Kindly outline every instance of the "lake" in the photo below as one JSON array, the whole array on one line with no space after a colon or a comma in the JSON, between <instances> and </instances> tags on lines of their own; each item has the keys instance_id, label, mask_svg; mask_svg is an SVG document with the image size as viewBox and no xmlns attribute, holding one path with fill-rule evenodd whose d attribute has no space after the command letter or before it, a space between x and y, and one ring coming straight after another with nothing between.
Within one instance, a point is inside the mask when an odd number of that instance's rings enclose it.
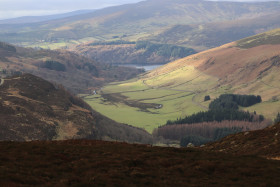
<instances>
[{"instance_id":1,"label":"lake","mask_svg":"<svg viewBox=\"0 0 280 187\"><path fill-rule=\"evenodd\" d=\"M150 71L159 67L165 64L148 65L134 64L118 64L118 66L125 67L134 67L138 69L144 69L146 71Z\"/></svg>"}]
</instances>

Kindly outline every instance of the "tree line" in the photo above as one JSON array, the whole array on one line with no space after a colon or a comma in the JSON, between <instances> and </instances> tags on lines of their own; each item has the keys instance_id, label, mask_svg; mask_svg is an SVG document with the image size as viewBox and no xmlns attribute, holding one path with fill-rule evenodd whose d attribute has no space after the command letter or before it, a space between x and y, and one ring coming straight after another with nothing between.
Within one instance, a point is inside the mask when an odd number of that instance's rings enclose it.
<instances>
[{"instance_id":1,"label":"tree line","mask_svg":"<svg viewBox=\"0 0 280 187\"><path fill-rule=\"evenodd\" d=\"M159 56L179 58L182 58L196 53L197 52L193 49L180 46L173 45L169 44L158 44L152 43L148 41L137 41L136 43L136 47L134 47L138 50L141 49L145 49L145 52L151 54L151 53L155 53L159 55Z\"/></svg>"},{"instance_id":2,"label":"tree line","mask_svg":"<svg viewBox=\"0 0 280 187\"><path fill-rule=\"evenodd\" d=\"M168 125L162 126L154 130L153 135L156 137L162 137L166 139L173 140L177 140L181 141L181 146L185 146L189 143L196 145L201 145L209 142L216 141L228 135L233 134L244 131L263 129L264 128L271 124L271 120L265 120L261 122L257 121L252 122L246 121L234 121L227 120L219 122L216 121L212 122L206 122L191 124L186 124Z\"/></svg>"},{"instance_id":3,"label":"tree line","mask_svg":"<svg viewBox=\"0 0 280 187\"><path fill-rule=\"evenodd\" d=\"M237 110L240 108L237 106L248 107L261 102L262 101L261 96L249 95L228 94L227 94L223 94L209 104L209 108L210 110L219 109L230 109Z\"/></svg>"},{"instance_id":4,"label":"tree line","mask_svg":"<svg viewBox=\"0 0 280 187\"><path fill-rule=\"evenodd\" d=\"M168 44L158 44L152 43L148 41L140 41L134 42L136 41L114 40L116 41L107 41L95 42L88 44L89 46L106 45L113 45L132 44L136 44L135 48L136 50L145 49L145 53L148 55L155 53L160 56L163 56L168 58L172 57L177 58L182 58L196 53L196 51L194 49L185 47Z\"/></svg>"}]
</instances>

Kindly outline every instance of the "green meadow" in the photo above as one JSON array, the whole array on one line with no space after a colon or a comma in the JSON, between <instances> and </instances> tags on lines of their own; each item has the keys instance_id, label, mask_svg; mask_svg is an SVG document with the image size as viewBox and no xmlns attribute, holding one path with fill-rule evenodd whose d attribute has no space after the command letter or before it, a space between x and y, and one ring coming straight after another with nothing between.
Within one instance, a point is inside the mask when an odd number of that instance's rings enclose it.
<instances>
[{"instance_id":1,"label":"green meadow","mask_svg":"<svg viewBox=\"0 0 280 187\"><path fill-rule=\"evenodd\" d=\"M97 95L93 95L84 97L85 101L95 110L108 117L118 122L124 123L138 127L143 128L151 133L156 128L161 125L165 124L167 120L172 120L201 111L207 110L209 102L204 102L203 100L206 93L216 84L216 78L211 77L203 74L191 66L188 66L169 73L151 77L147 74L146 74L139 78L128 81L110 84L100 90ZM136 106L129 106L125 104L125 102L150 103L156 104L160 108L148 108L144 111ZM117 94L124 96L123 100L117 100L119 101L104 99L101 94Z\"/></svg>"},{"instance_id":2,"label":"green meadow","mask_svg":"<svg viewBox=\"0 0 280 187\"><path fill-rule=\"evenodd\" d=\"M169 70L164 66L142 75L137 78L128 81L112 83L99 90L97 95L92 95L84 97L85 101L95 110L108 117L116 121L145 129L151 133L159 126L164 125L169 120L174 120L178 118L193 114L197 112L207 110L210 102L221 94L230 93L246 93L258 95L262 95L263 101L262 103L246 108L241 109L252 112L256 112L263 115L269 119L274 119L278 111L280 111L279 88L276 86L278 81L271 75L258 79L251 83L234 86L226 84L220 85L218 78L207 75L201 72L194 67L189 65L185 65L180 68ZM211 97L210 101L205 102L204 98L207 94ZM271 84L266 84L267 81Z\"/></svg>"}]
</instances>

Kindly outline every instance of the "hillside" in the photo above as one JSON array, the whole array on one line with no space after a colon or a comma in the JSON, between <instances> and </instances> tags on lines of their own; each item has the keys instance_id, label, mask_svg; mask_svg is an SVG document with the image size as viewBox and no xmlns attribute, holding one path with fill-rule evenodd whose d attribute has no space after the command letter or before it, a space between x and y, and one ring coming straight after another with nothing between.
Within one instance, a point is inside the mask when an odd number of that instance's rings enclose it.
<instances>
[{"instance_id":1,"label":"hillside","mask_svg":"<svg viewBox=\"0 0 280 187\"><path fill-rule=\"evenodd\" d=\"M280 160L279 143L279 137L280 123L275 125L271 126L262 130L252 131L240 133L235 135L231 135L217 142L209 144L204 148L208 150L223 152L235 154L240 155L244 155L257 154L270 159Z\"/></svg>"},{"instance_id":2,"label":"hillside","mask_svg":"<svg viewBox=\"0 0 280 187\"><path fill-rule=\"evenodd\" d=\"M163 44L153 43L146 41L130 42L120 41L93 43L78 45L74 48L69 50L78 53L76 54L81 54L91 59L105 63L120 64L164 64L187 56L196 53L193 49L174 45ZM128 44L121 44L122 42Z\"/></svg>"},{"instance_id":3,"label":"hillside","mask_svg":"<svg viewBox=\"0 0 280 187\"><path fill-rule=\"evenodd\" d=\"M201 111L208 110L209 103L214 99L225 93L246 94L260 95L262 99L261 103L248 107L243 107L242 110L253 112L264 115L265 118L274 119L280 110L279 99L279 87L277 86L280 78L279 73L280 29L270 31L216 48L212 49L181 59L160 67L137 78L129 81L109 85L102 89L103 94L95 96L90 96L84 99L91 105L95 105L95 109L114 120L133 125L143 127L151 132L158 126L165 124L167 120L172 120ZM204 101L204 97L208 95L212 99L208 101ZM125 118L123 113L133 116L133 118L127 117Z\"/></svg>"},{"instance_id":4,"label":"hillside","mask_svg":"<svg viewBox=\"0 0 280 187\"><path fill-rule=\"evenodd\" d=\"M123 143L79 140L72 140L68 141L40 142L16 143L18 142L0 142L0 160L1 165L0 170L0 186L19 186L23 185L32 186L52 186L56 185L63 186L154 186L158 185L163 186L253 186L278 186L280 181L279 176L279 161L267 160L254 155L248 156L234 156L227 154L190 149L184 149L153 147L144 145L131 145Z\"/></svg>"},{"instance_id":5,"label":"hillside","mask_svg":"<svg viewBox=\"0 0 280 187\"><path fill-rule=\"evenodd\" d=\"M82 43L86 41L96 41L111 40L115 38L121 38L130 41L135 41L140 38L150 35L162 29L165 29L178 24L182 25L210 23L220 21L234 20L254 18L280 12L280 6L279 2L258 2L254 3L228 2L223 2L196 0L148 0L137 3L106 8L91 13L54 20L37 23L17 24L4 24L0 25L1 30L0 35L0 40L7 42L30 46L49 46L56 47L67 46L74 43ZM267 25L266 29L269 29Z\"/></svg>"},{"instance_id":6,"label":"hillside","mask_svg":"<svg viewBox=\"0 0 280 187\"><path fill-rule=\"evenodd\" d=\"M85 103L80 99L67 92L63 87L54 85L38 77L29 74L25 74L21 76L17 76L1 79L0 92L0 141L6 140L13 141L48 140L83 139L97 139L118 140L132 142L136 142L151 143L152 139L150 135L141 129L134 128L129 126L117 123L105 117L94 111Z\"/></svg>"},{"instance_id":7,"label":"hillside","mask_svg":"<svg viewBox=\"0 0 280 187\"><path fill-rule=\"evenodd\" d=\"M29 73L39 76L47 80L61 84L74 93L88 93L97 88L103 86L104 83L120 80L124 80L135 77L137 75L143 71L141 71L133 68L115 67L108 64L102 64L74 53L61 50L57 51L17 47L6 43L0 42L0 76L5 76L10 74Z\"/></svg>"}]
</instances>

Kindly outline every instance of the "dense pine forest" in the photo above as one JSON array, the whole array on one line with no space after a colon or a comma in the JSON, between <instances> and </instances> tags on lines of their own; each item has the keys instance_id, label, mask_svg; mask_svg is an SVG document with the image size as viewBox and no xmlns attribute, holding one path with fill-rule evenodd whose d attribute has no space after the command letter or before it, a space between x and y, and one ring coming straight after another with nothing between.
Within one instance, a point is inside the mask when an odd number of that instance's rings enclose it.
<instances>
[{"instance_id":1,"label":"dense pine forest","mask_svg":"<svg viewBox=\"0 0 280 187\"><path fill-rule=\"evenodd\" d=\"M261 96L247 95L226 94L222 94L217 98L212 101L209 105L209 111L203 111L172 121L168 120L165 126L160 127L154 131L154 135L163 137L167 139L180 140L181 146L187 146L189 142L195 145L200 145L204 144L208 142L216 141L228 135L248 130L253 130L260 129L265 127L271 123L269 120L265 120L264 115L257 115L256 112L252 113L247 111L239 110L239 106L248 107L261 102L262 100ZM210 97L204 97L209 101Z\"/></svg>"},{"instance_id":2,"label":"dense pine forest","mask_svg":"<svg viewBox=\"0 0 280 187\"><path fill-rule=\"evenodd\" d=\"M182 119L181 118L174 121L168 120L166 124L166 125L179 124L188 124L205 122L209 122L216 121L220 122L224 120L229 120L234 121L232 120L243 121L247 121L251 122L256 120L261 122L265 118L261 115L258 116L258 119L254 118L255 114L252 114L248 112L239 110L239 106L248 107L261 102L262 101L261 96L247 95L224 94L223 93L220 97L212 101L209 105L209 110L196 113L192 115L186 117Z\"/></svg>"}]
</instances>

